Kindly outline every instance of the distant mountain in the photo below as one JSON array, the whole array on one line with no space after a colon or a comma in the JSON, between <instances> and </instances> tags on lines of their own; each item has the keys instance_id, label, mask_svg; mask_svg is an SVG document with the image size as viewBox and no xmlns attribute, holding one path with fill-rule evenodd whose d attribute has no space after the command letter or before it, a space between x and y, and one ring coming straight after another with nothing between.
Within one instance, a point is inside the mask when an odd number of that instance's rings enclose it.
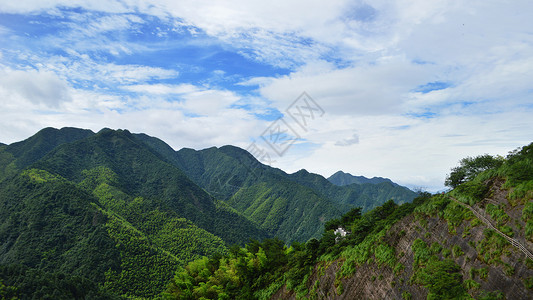
<instances>
[{"instance_id":1,"label":"distant mountain","mask_svg":"<svg viewBox=\"0 0 533 300\"><path fill-rule=\"evenodd\" d=\"M345 173L341 171L338 171L327 179L332 183L339 186L343 186L353 184L363 184L368 183L373 184L377 184L385 182L394 183L390 179L386 178L379 177L367 178L363 176L354 176L349 173Z\"/></svg>"},{"instance_id":2,"label":"distant mountain","mask_svg":"<svg viewBox=\"0 0 533 300\"><path fill-rule=\"evenodd\" d=\"M325 197L343 205L343 207L362 207L363 212L370 210L382 204L391 199L398 204L401 204L412 201L418 194L405 187L400 186L388 180L378 183L369 183L353 184L342 186L335 185L321 175L310 173L305 170L301 170L295 173L286 175L289 178L298 183L312 188Z\"/></svg>"}]
</instances>

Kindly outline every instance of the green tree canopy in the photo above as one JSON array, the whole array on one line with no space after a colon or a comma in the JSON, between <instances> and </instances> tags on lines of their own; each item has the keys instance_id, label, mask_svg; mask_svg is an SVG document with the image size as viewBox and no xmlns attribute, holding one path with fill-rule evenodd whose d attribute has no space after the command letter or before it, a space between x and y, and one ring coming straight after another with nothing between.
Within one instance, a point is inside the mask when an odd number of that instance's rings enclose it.
<instances>
[{"instance_id":1,"label":"green tree canopy","mask_svg":"<svg viewBox=\"0 0 533 300\"><path fill-rule=\"evenodd\" d=\"M447 176L445 180L445 185L449 187L454 188L466 181L474 179L477 175L486 170L496 168L502 165L504 158L499 156L492 156L488 154L478 156L474 157L467 157L460 160L459 165L451 169L451 172Z\"/></svg>"}]
</instances>

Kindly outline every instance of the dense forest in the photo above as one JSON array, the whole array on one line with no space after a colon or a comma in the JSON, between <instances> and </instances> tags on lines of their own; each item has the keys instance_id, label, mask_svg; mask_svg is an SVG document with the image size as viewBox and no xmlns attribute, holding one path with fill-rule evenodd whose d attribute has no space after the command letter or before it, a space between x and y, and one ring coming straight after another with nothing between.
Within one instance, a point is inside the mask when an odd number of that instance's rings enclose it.
<instances>
[{"instance_id":1,"label":"dense forest","mask_svg":"<svg viewBox=\"0 0 533 300\"><path fill-rule=\"evenodd\" d=\"M341 183L334 184L324 177L302 170L293 174L259 164L247 151L231 146L201 150L184 149L175 151L159 139L126 131L105 129L97 133L73 128L55 129L47 128L24 141L0 147L0 298L5 299L154 299L315 299L332 298L525 299L533 297L533 261L526 255L533 243L533 144L517 149L504 158L487 155L464 158L448 175L446 181L451 190L444 194L414 194L384 178L362 183L351 182L355 177L345 173ZM349 232L345 237L334 234L339 227Z\"/></svg>"}]
</instances>

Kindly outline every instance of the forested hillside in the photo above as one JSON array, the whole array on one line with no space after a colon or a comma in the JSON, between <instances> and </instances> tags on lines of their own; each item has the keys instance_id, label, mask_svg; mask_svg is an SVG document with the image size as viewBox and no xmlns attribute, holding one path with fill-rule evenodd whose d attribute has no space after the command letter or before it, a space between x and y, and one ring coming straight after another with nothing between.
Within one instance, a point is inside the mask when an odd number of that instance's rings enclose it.
<instances>
[{"instance_id":1,"label":"forested hillside","mask_svg":"<svg viewBox=\"0 0 533 300\"><path fill-rule=\"evenodd\" d=\"M188 149L182 149L174 153L160 143L151 139L153 147L172 161L193 180L207 191L223 200L229 205L256 223L272 236L276 236L289 243L293 241L304 241L320 235L325 220L339 216L348 208L326 198L310 188L287 179L287 175L282 171L262 164L246 151L237 147L229 146L218 148L214 147L199 151Z\"/></svg>"},{"instance_id":2,"label":"forested hillside","mask_svg":"<svg viewBox=\"0 0 533 300\"><path fill-rule=\"evenodd\" d=\"M25 141L1 148L2 170L8 169L0 183L0 261L2 267L2 284L8 287L18 287L18 293L9 288L5 289L23 297L22 289L29 294L50 296L55 293L66 297L71 289L78 295L119 295L141 297L151 297L159 294L178 268L190 261L207 255L224 254L232 243L243 244L251 239L262 239L269 236L254 224L222 202L211 197L187 178L180 170L165 161L156 153L126 131L103 130L95 135L76 129L64 130L46 129ZM40 274L57 277L58 283L26 278L23 274ZM39 284L50 287L50 292L39 288Z\"/></svg>"},{"instance_id":3,"label":"forested hillside","mask_svg":"<svg viewBox=\"0 0 533 300\"><path fill-rule=\"evenodd\" d=\"M254 242L241 249L233 248L225 257L197 260L179 271L166 292L168 298L179 299L303 299L532 299L533 293L533 143L509 154L506 158L483 156L462 160L460 165L452 170L446 182L454 188L449 193L433 195L425 192L412 202L399 205L391 201L362 215L360 208L353 209L342 217L328 221L321 240L311 239L306 244L294 243L289 247L276 240L267 240L262 243ZM335 236L333 230L341 226L351 232L345 237Z\"/></svg>"},{"instance_id":4,"label":"forested hillside","mask_svg":"<svg viewBox=\"0 0 533 300\"><path fill-rule=\"evenodd\" d=\"M297 241L303 242L313 237L319 237L325 220L337 217L355 207L362 207L364 212L392 199L399 204L410 201L417 196L415 192L387 181L376 184L366 183L343 186L334 185L322 176L302 170L293 174L288 174L278 169L263 165L245 150L232 146L214 147L198 151L186 148L175 152L167 145L158 139L144 135L137 136L185 172L192 180L210 193L224 200L235 209L251 219L271 234L288 242Z\"/></svg>"}]
</instances>

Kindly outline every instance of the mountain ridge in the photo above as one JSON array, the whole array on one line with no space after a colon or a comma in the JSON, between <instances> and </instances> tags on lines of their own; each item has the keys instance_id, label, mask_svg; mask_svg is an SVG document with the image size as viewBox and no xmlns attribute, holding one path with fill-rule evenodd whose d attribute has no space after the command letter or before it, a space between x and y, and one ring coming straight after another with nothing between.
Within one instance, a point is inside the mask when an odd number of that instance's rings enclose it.
<instances>
[{"instance_id":1,"label":"mountain ridge","mask_svg":"<svg viewBox=\"0 0 533 300\"><path fill-rule=\"evenodd\" d=\"M387 182L395 184L393 181L387 178L380 177L376 177L368 178L364 176L356 176L349 173L346 173L342 171L338 171L326 179L336 185L341 186L353 184L358 184L367 183L376 184L384 182Z\"/></svg>"}]
</instances>

